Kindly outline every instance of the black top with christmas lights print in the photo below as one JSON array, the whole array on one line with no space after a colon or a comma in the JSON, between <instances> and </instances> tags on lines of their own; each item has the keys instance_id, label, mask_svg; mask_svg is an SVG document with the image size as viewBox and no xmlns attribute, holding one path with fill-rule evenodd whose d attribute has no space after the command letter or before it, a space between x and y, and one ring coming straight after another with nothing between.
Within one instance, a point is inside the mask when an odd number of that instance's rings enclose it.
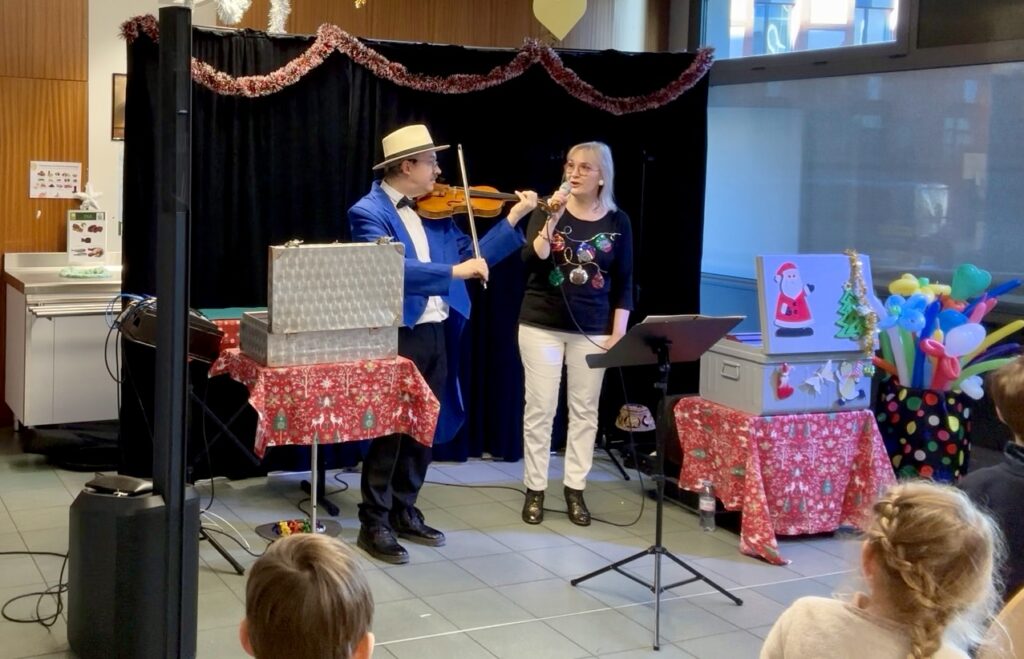
<instances>
[{"instance_id":1,"label":"black top with christmas lights print","mask_svg":"<svg viewBox=\"0 0 1024 659\"><path fill-rule=\"evenodd\" d=\"M612 211L595 221L578 220L567 209L558 221L551 239L551 253L548 259L539 259L532 242L547 222L547 214L538 209L531 216L527 230L527 241L521 252L529 274L520 314L520 323L549 329L602 335L611 333L615 309L633 310L632 262L633 258L631 227L628 216L621 210Z\"/></svg>"}]
</instances>

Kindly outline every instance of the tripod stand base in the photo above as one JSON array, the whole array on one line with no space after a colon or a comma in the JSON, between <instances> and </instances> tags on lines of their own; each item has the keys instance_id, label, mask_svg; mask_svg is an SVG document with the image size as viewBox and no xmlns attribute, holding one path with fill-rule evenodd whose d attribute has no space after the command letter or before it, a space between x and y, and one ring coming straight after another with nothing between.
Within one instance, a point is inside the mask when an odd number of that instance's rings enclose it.
<instances>
[{"instance_id":1,"label":"tripod stand base","mask_svg":"<svg viewBox=\"0 0 1024 659\"><path fill-rule=\"evenodd\" d=\"M614 571L642 585L656 594L687 584L702 581L706 583L733 601L738 605L742 605L742 600L731 593L693 568L687 563L670 552L666 548L652 545L645 550L583 576L569 581L573 586L610 571ZM657 559L663 556L671 560L694 575L694 577L665 585L650 583L620 569L625 565L649 555L655 555Z\"/></svg>"},{"instance_id":2,"label":"tripod stand base","mask_svg":"<svg viewBox=\"0 0 1024 659\"><path fill-rule=\"evenodd\" d=\"M670 589L699 581L706 583L738 605L742 605L743 601L707 577L660 545L652 545L645 550L632 555L569 582L574 586L605 573L612 571L616 572L649 589L655 596L655 632L653 649L658 650L660 646L660 599L663 592ZM666 557L695 576L666 585L661 584L661 557ZM655 556L654 582L648 582L622 569L625 565L641 559L649 555Z\"/></svg>"},{"instance_id":3,"label":"tripod stand base","mask_svg":"<svg viewBox=\"0 0 1024 659\"><path fill-rule=\"evenodd\" d=\"M207 530L200 527L199 538L202 540L208 541L223 558L228 561L239 576L245 575L245 569L220 543L216 538L209 534Z\"/></svg>"}]
</instances>

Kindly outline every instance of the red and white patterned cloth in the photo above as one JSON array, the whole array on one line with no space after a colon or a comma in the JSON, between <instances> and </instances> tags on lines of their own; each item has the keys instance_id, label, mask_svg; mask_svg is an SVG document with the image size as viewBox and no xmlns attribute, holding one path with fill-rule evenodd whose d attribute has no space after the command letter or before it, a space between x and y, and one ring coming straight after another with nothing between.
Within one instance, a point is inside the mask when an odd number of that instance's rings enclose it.
<instances>
[{"instance_id":1,"label":"red and white patterned cloth","mask_svg":"<svg viewBox=\"0 0 1024 659\"><path fill-rule=\"evenodd\" d=\"M231 319L214 319L212 322L220 328L224 332L220 345L220 350L223 351L233 348L238 348L240 345L240 319L235 318Z\"/></svg>"},{"instance_id":2,"label":"red and white patterned cloth","mask_svg":"<svg viewBox=\"0 0 1024 659\"><path fill-rule=\"evenodd\" d=\"M679 484L687 490L700 491L702 480L710 480L725 509L742 511L740 551L778 565L789 563L780 554L776 535L793 535L829 532L846 525L860 526L878 494L896 481L871 410L772 416L755 416L695 397L681 398L674 411L683 457Z\"/></svg>"},{"instance_id":3,"label":"red and white patterned cloth","mask_svg":"<svg viewBox=\"0 0 1024 659\"><path fill-rule=\"evenodd\" d=\"M334 443L370 439L394 433L403 433L428 446L432 443L440 407L438 401L414 364L404 357L302 366L272 367L262 366L235 348L222 352L209 371L210 377L227 374L250 389L249 403L259 415L254 452L261 458L269 446L311 444L316 436L318 443Z\"/></svg>"}]
</instances>

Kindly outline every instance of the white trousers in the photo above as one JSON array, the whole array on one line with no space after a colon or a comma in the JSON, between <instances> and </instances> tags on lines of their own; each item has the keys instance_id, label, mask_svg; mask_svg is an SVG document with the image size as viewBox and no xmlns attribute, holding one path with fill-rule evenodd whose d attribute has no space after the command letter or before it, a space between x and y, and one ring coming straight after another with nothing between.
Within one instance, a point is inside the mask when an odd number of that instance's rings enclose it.
<instances>
[{"instance_id":1,"label":"white trousers","mask_svg":"<svg viewBox=\"0 0 1024 659\"><path fill-rule=\"evenodd\" d=\"M544 329L521 324L518 335L520 352L525 374L524 447L524 484L531 490L543 491L547 488L552 426L557 409L563 361L567 369L567 391L569 419L564 475L564 485L580 491L585 488L587 476L592 466L598 421L598 409L604 369L592 369L586 364L585 355L603 352L601 347L608 336L590 336L590 340L582 334Z\"/></svg>"}]
</instances>

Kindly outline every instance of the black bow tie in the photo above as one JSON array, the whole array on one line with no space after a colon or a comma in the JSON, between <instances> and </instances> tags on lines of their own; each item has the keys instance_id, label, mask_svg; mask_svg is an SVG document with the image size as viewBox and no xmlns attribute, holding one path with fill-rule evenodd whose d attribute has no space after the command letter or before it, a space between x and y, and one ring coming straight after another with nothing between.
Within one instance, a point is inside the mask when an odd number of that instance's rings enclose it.
<instances>
[{"instance_id":1,"label":"black bow tie","mask_svg":"<svg viewBox=\"0 0 1024 659\"><path fill-rule=\"evenodd\" d=\"M403 196L396 204L397 209L401 209L404 207L408 207L415 211L417 208L417 202L414 200L407 197Z\"/></svg>"}]
</instances>

